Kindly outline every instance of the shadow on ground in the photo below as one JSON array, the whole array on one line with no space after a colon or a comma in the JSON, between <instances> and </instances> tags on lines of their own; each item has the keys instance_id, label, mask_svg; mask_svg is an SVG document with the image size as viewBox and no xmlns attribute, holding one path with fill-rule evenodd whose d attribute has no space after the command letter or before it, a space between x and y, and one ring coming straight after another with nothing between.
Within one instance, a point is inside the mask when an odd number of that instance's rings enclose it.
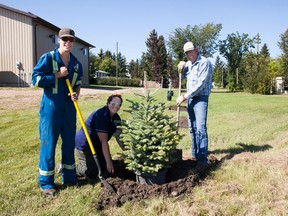
<instances>
[{"instance_id":1,"label":"shadow on ground","mask_svg":"<svg viewBox=\"0 0 288 216\"><path fill-rule=\"evenodd\" d=\"M272 146L268 144L261 145L247 144L241 143L237 143L236 142L235 147L227 149L219 149L211 151L209 151L209 154L223 154L227 155L221 160L228 160L233 158L234 156L243 152L249 152L253 153L261 151L265 151L271 149L272 147Z\"/></svg>"}]
</instances>

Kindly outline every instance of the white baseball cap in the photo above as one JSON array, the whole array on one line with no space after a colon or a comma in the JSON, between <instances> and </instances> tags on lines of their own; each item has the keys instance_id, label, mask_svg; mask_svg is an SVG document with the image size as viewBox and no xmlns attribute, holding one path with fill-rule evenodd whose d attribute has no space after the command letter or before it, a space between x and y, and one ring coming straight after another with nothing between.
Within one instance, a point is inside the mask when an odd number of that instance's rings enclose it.
<instances>
[{"instance_id":1,"label":"white baseball cap","mask_svg":"<svg viewBox=\"0 0 288 216\"><path fill-rule=\"evenodd\" d=\"M194 50L196 48L192 42L186 42L184 45L183 50L184 48L184 53L186 53L186 52Z\"/></svg>"}]
</instances>

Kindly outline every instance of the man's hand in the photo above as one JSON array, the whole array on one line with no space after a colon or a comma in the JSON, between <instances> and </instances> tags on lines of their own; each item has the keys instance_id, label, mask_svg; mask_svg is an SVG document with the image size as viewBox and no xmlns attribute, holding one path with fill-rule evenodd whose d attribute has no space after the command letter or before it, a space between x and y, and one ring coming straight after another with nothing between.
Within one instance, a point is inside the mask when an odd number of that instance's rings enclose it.
<instances>
[{"instance_id":1,"label":"man's hand","mask_svg":"<svg viewBox=\"0 0 288 216\"><path fill-rule=\"evenodd\" d=\"M180 61L178 65L177 64L178 72L178 73L182 73L184 66L185 68L186 62L184 61Z\"/></svg>"},{"instance_id":2,"label":"man's hand","mask_svg":"<svg viewBox=\"0 0 288 216\"><path fill-rule=\"evenodd\" d=\"M183 96L185 95L180 95L176 100L177 107L178 105L179 107L181 103L187 100L188 99Z\"/></svg>"},{"instance_id":3,"label":"man's hand","mask_svg":"<svg viewBox=\"0 0 288 216\"><path fill-rule=\"evenodd\" d=\"M77 101L79 97L79 95L75 92L73 92L72 96L70 93L67 95L71 96L71 100L73 101Z\"/></svg>"},{"instance_id":4,"label":"man's hand","mask_svg":"<svg viewBox=\"0 0 288 216\"><path fill-rule=\"evenodd\" d=\"M60 71L55 74L55 77L58 79L64 77L66 77L68 75L68 71L66 67L62 66L60 69Z\"/></svg>"}]
</instances>

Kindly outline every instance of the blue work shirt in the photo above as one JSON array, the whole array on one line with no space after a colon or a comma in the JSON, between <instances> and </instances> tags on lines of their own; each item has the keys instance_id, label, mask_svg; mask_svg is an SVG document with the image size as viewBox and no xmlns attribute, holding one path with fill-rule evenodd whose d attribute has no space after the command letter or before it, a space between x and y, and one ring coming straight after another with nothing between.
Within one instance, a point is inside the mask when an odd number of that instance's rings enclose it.
<instances>
[{"instance_id":1,"label":"blue work shirt","mask_svg":"<svg viewBox=\"0 0 288 216\"><path fill-rule=\"evenodd\" d=\"M212 65L210 61L206 58L202 57L199 53L196 60L192 65L191 61L187 61L184 70L183 76L187 78L187 82L186 86L187 88L187 92L185 95L186 98L189 99L195 96L205 95L209 95L211 93L212 85Z\"/></svg>"},{"instance_id":2,"label":"blue work shirt","mask_svg":"<svg viewBox=\"0 0 288 216\"><path fill-rule=\"evenodd\" d=\"M69 91L64 77L57 79L55 77L55 73L60 70L60 67L65 66L61 58L58 48L55 48L53 52L54 52L54 60L57 62L58 66L55 71L54 67L53 69L52 56L51 52L46 53L41 56L37 64L34 68L32 74L32 82L33 86L44 88L44 94L49 97L53 95L59 97L68 97ZM83 75L82 65L71 52L70 54L69 64L67 67L68 73L68 77L71 83L73 90L83 83L82 82L81 79Z\"/></svg>"},{"instance_id":3,"label":"blue work shirt","mask_svg":"<svg viewBox=\"0 0 288 216\"><path fill-rule=\"evenodd\" d=\"M110 140L112 136L116 131L118 125L120 125L121 118L120 117L117 113L112 116L112 119L111 117L109 109L107 105L105 105L105 106L91 113L90 115L85 122L87 129L89 135L97 154L97 149L102 149L102 145L97 134L97 132L107 133L108 135L108 141ZM82 127L81 129L77 131L75 140L75 144L77 149L83 151L91 151L87 140L84 131Z\"/></svg>"}]
</instances>

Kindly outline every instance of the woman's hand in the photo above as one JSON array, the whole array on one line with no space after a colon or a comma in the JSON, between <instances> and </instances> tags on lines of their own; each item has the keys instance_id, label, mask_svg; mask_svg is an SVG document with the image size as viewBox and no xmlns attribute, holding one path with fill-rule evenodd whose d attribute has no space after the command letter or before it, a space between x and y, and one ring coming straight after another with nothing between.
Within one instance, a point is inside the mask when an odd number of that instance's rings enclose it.
<instances>
[{"instance_id":1,"label":"woman's hand","mask_svg":"<svg viewBox=\"0 0 288 216\"><path fill-rule=\"evenodd\" d=\"M112 174L114 173L114 166L112 161L108 161L110 162L106 162L106 168L109 173Z\"/></svg>"}]
</instances>

